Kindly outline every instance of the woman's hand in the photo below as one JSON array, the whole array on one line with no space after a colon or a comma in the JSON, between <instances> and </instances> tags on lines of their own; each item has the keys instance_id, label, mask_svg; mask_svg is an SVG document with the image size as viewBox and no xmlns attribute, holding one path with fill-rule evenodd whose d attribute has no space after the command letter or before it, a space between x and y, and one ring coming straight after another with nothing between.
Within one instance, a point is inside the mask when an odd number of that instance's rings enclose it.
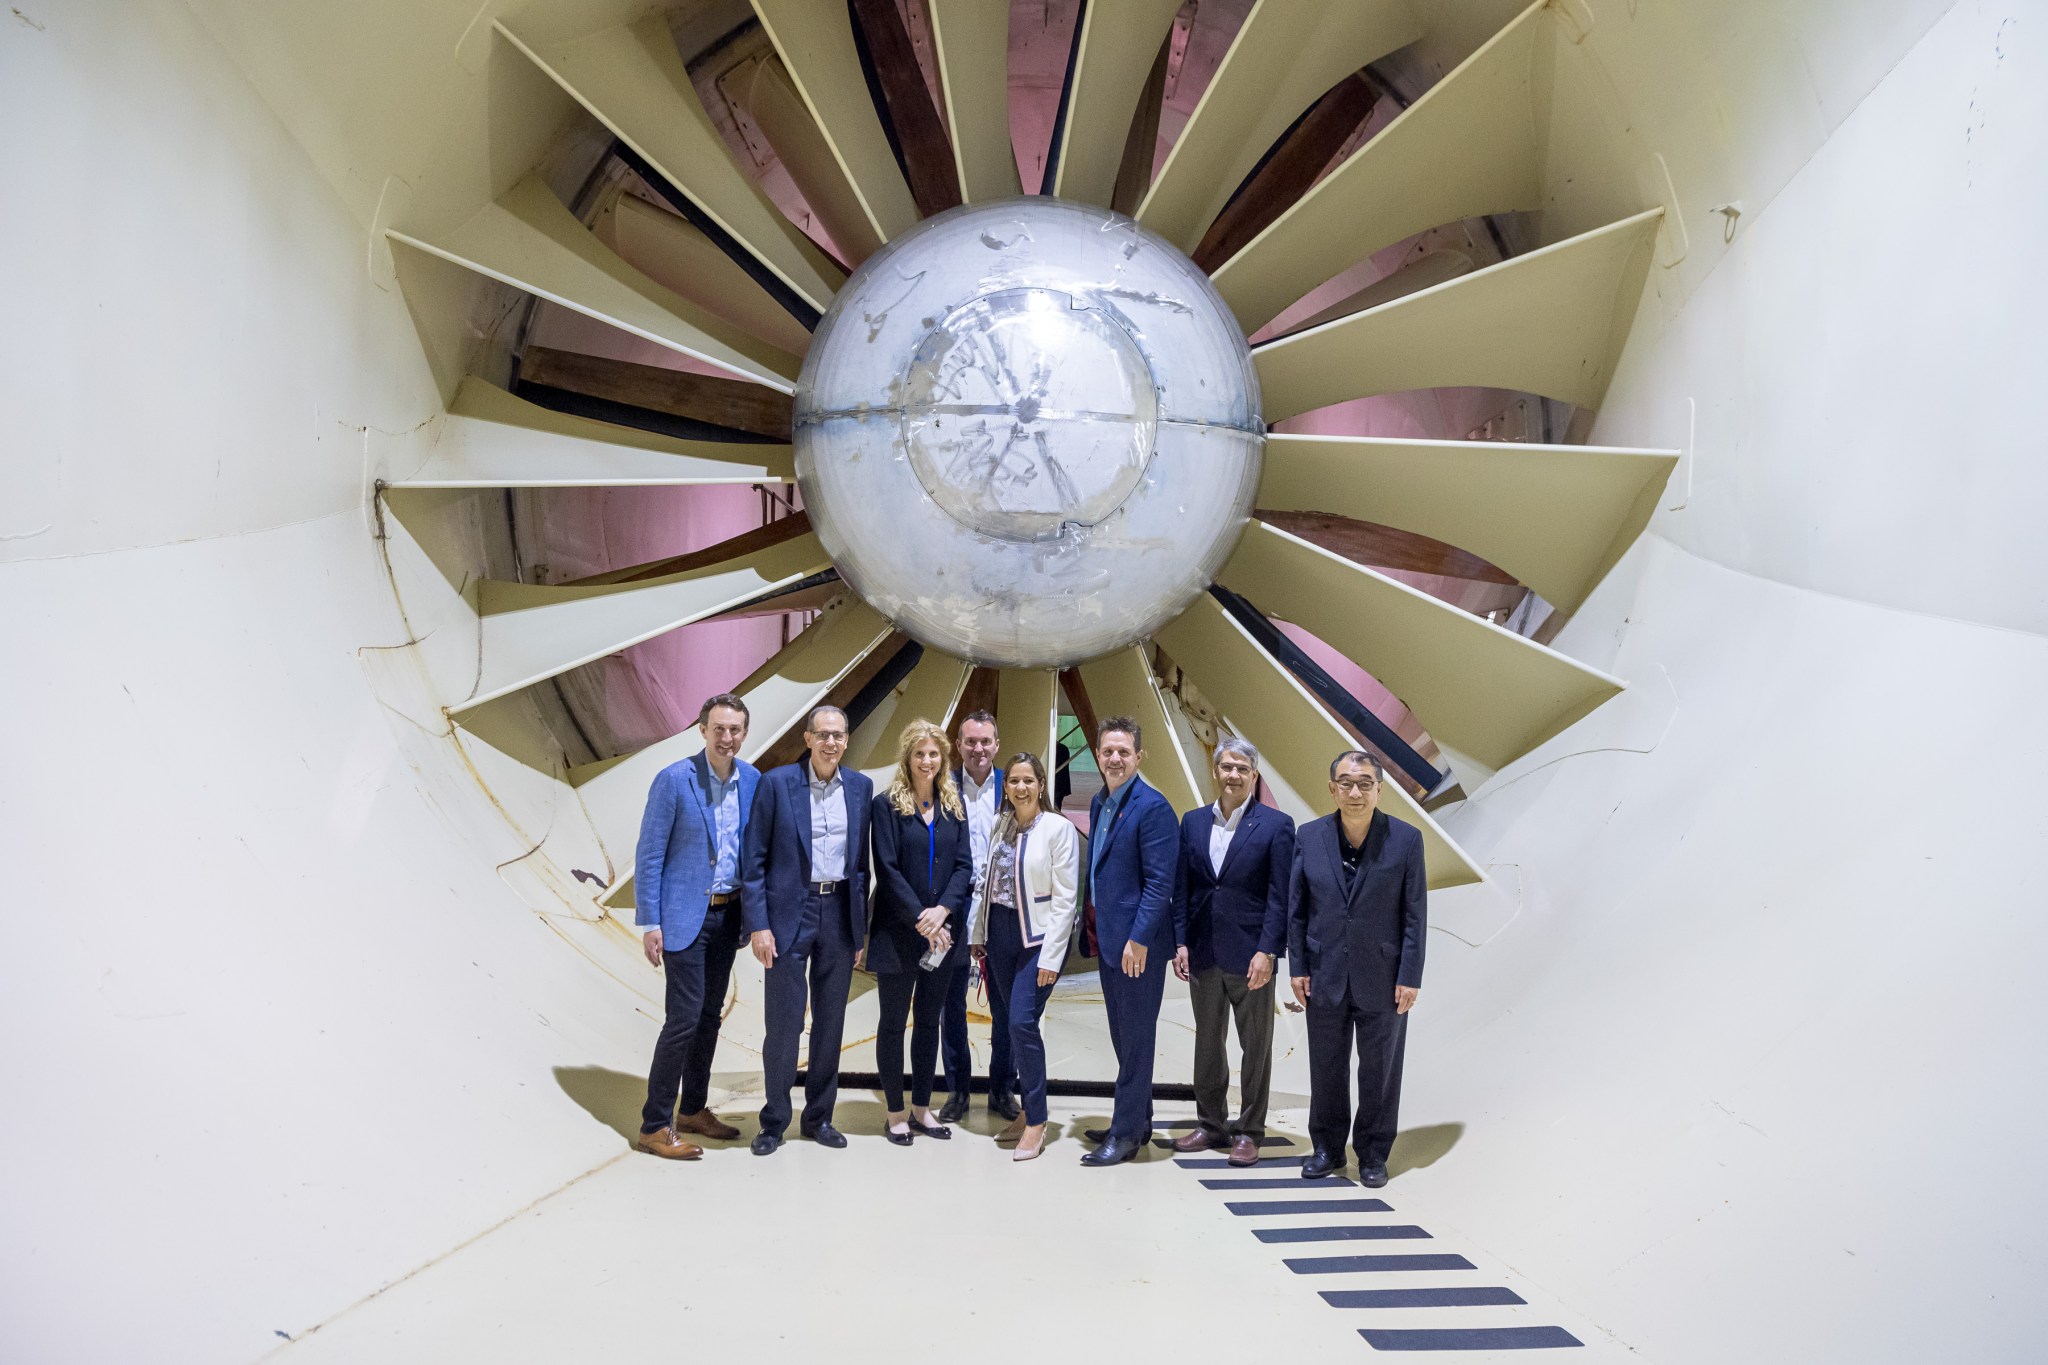
<instances>
[{"instance_id":1,"label":"woman's hand","mask_svg":"<svg viewBox=\"0 0 2048 1365\"><path fill-rule=\"evenodd\" d=\"M950 951L952 940L950 933L942 928L929 937L929 941L932 949L942 955Z\"/></svg>"},{"instance_id":2,"label":"woman's hand","mask_svg":"<svg viewBox=\"0 0 2048 1365\"><path fill-rule=\"evenodd\" d=\"M1059 972L1041 967L1037 974L1037 984L1041 989L1055 983Z\"/></svg>"},{"instance_id":3,"label":"woman's hand","mask_svg":"<svg viewBox=\"0 0 2048 1365\"><path fill-rule=\"evenodd\" d=\"M930 907L923 910L917 922L917 931L928 939L934 937L946 924L950 917L950 913L945 907Z\"/></svg>"},{"instance_id":4,"label":"woman's hand","mask_svg":"<svg viewBox=\"0 0 2048 1365\"><path fill-rule=\"evenodd\" d=\"M985 945L976 944L970 946L970 953L972 958L976 963L980 963L984 961L986 957L986 950Z\"/></svg>"}]
</instances>

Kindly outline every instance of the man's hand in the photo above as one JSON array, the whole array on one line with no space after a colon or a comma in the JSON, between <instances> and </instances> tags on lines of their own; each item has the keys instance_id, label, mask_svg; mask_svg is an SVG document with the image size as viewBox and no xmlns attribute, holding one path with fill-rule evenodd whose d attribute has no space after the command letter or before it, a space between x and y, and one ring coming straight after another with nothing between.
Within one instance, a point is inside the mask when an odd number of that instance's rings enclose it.
<instances>
[{"instance_id":1,"label":"man's hand","mask_svg":"<svg viewBox=\"0 0 2048 1365\"><path fill-rule=\"evenodd\" d=\"M643 935L643 950L651 965L657 968L663 967L663 939L661 929L657 926L645 931Z\"/></svg>"},{"instance_id":2,"label":"man's hand","mask_svg":"<svg viewBox=\"0 0 2048 1365\"><path fill-rule=\"evenodd\" d=\"M1145 970L1148 954L1148 947L1132 940L1127 942L1122 955L1122 969L1127 976L1134 977L1141 976Z\"/></svg>"},{"instance_id":3,"label":"man's hand","mask_svg":"<svg viewBox=\"0 0 2048 1365\"><path fill-rule=\"evenodd\" d=\"M1186 945L1177 946L1172 966L1175 976L1182 982L1190 981L1189 960L1189 954Z\"/></svg>"},{"instance_id":4,"label":"man's hand","mask_svg":"<svg viewBox=\"0 0 2048 1365\"><path fill-rule=\"evenodd\" d=\"M930 907L923 910L917 922L917 932L929 939L945 926L951 914L945 907Z\"/></svg>"},{"instance_id":5,"label":"man's hand","mask_svg":"<svg viewBox=\"0 0 2048 1365\"><path fill-rule=\"evenodd\" d=\"M1247 982L1248 989L1254 991L1262 989L1272 980L1275 968L1275 959L1273 955L1257 951L1250 960Z\"/></svg>"},{"instance_id":6,"label":"man's hand","mask_svg":"<svg viewBox=\"0 0 2048 1365\"><path fill-rule=\"evenodd\" d=\"M1395 990L1395 1011L1398 1015L1407 1013L1415 1004L1419 994L1418 988L1396 985Z\"/></svg>"},{"instance_id":7,"label":"man's hand","mask_svg":"<svg viewBox=\"0 0 2048 1365\"><path fill-rule=\"evenodd\" d=\"M1301 1007L1305 1008L1310 998L1310 977L1305 975L1290 977L1290 983L1295 1000Z\"/></svg>"},{"instance_id":8,"label":"man's hand","mask_svg":"<svg viewBox=\"0 0 2048 1365\"><path fill-rule=\"evenodd\" d=\"M771 967L777 955L777 947L772 930L763 929L752 934L750 938L751 951L758 962L765 968Z\"/></svg>"}]
</instances>

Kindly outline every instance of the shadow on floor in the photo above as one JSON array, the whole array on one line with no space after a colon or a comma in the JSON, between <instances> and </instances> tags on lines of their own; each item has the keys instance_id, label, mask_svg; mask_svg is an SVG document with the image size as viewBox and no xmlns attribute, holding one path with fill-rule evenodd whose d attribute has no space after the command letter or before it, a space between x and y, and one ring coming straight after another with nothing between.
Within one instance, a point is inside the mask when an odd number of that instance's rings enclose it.
<instances>
[{"instance_id":1,"label":"shadow on floor","mask_svg":"<svg viewBox=\"0 0 2048 1365\"><path fill-rule=\"evenodd\" d=\"M1466 1126L1462 1123L1451 1122L1404 1130L1398 1133L1388 1163L1389 1176L1394 1176L1410 1170L1430 1166L1447 1153L1461 1138Z\"/></svg>"},{"instance_id":2,"label":"shadow on floor","mask_svg":"<svg viewBox=\"0 0 2048 1365\"><path fill-rule=\"evenodd\" d=\"M630 1143L638 1139L640 1123L640 1112L646 1097L646 1078L593 1066L589 1067L555 1067L552 1073L564 1093L599 1122L610 1128Z\"/></svg>"}]
</instances>

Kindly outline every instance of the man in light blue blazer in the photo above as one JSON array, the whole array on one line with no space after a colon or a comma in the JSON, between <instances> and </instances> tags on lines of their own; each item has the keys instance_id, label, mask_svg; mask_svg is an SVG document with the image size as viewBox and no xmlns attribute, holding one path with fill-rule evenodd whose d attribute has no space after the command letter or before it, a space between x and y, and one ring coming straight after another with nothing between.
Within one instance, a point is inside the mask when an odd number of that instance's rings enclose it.
<instances>
[{"instance_id":1,"label":"man in light blue blazer","mask_svg":"<svg viewBox=\"0 0 2048 1365\"><path fill-rule=\"evenodd\" d=\"M721 693L702 704L698 725L705 746L699 754L663 768L652 784L637 848L634 882L636 927L642 928L644 953L666 976L665 1019L654 1050L638 1148L672 1160L697 1159L702 1149L684 1138L685 1132L728 1141L740 1135L707 1108L709 1080L727 989L741 934L740 886L744 836L760 773L737 756L748 732L749 714L743 698Z\"/></svg>"},{"instance_id":2,"label":"man in light blue blazer","mask_svg":"<svg viewBox=\"0 0 2048 1365\"><path fill-rule=\"evenodd\" d=\"M803 736L808 750L802 759L762 775L745 840L741 883L743 922L753 953L765 969L763 1066L765 1095L752 1153L767 1156L780 1147L791 1115L790 1100L807 1003L811 1022L801 1134L828 1148L844 1148L848 1140L833 1126L845 1013L854 962L866 937L872 780L841 765L849 737L849 718L837 706L821 705L812 711Z\"/></svg>"},{"instance_id":3,"label":"man in light blue blazer","mask_svg":"<svg viewBox=\"0 0 2048 1365\"><path fill-rule=\"evenodd\" d=\"M1179 862L1180 830L1172 805L1138 773L1144 756L1139 723L1130 717L1109 717L1098 725L1095 756L1106 785L1092 800L1090 812L1089 891L1100 958L1100 976L1112 1045L1118 1063L1113 1115L1096 1148L1081 1159L1087 1167L1111 1166L1134 1158L1151 1136L1155 1041L1165 977L1176 948L1172 908Z\"/></svg>"}]
</instances>

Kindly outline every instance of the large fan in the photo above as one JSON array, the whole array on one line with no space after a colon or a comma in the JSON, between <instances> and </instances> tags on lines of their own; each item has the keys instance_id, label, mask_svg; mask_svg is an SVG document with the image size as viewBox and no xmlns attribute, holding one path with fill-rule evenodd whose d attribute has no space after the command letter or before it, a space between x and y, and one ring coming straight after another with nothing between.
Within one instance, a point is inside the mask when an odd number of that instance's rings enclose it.
<instances>
[{"instance_id":1,"label":"large fan","mask_svg":"<svg viewBox=\"0 0 2048 1365\"><path fill-rule=\"evenodd\" d=\"M1076 715L1130 713L1146 723L1153 781L1183 810L1207 788L1200 739L1220 723L1261 745L1277 800L1300 819L1317 809L1329 756L1362 740L1392 750L1399 742L1297 648L1282 621L1355 662L1411 710L1441 750L1488 771L1506 765L1616 694L1620 681L1351 556L1319 527L1360 524L1451 548L1508 575L1568 616L1644 528L1675 457L1668 452L1498 441L1418 441L1273 433L1267 438L1249 520L1233 523L1212 583L1156 630L1103 656L997 669L933 646L903 648L905 624L862 600L810 521L857 511L817 504L703 553L554 586L490 580L480 586L481 664L456 719L640 641L735 611L816 602L821 575L844 573L813 622L742 683L755 717L749 758L775 752L814 703L860 699L849 762L885 766L901 723L993 700L1007 746L1053 750L1065 694ZM1268 324L1372 254L1433 227L1543 206L1542 3L1535 4L1339 159L1327 125L1357 125L1359 73L1417 39L1422 28L1404 0L1262 0L1252 5L1155 177L1147 151L1180 0L1095 0L1077 18L1042 191L1079 205L1118 206L1205 269L1221 306L1246 335L1276 334L1250 351L1266 425L1364 396L1457 385L1517 390L1588 410L1600 402L1632 318L1658 230L1655 209L1462 273L1424 271L1351 297L1289 331ZM579 37L549 40L501 22L498 33L609 130L619 155L674 210L637 213L634 231L671 235L693 263L659 284L531 175L453 230L390 237L718 368L727 412L788 410L811 333L848 280L820 240L855 268L948 206L993 204L1021 193L1006 80L1007 7L989 0L924 0L938 98L927 96L896 0L752 0L774 55L757 76L757 120L823 229L810 237L731 154L660 17ZM788 442L691 440L626 424L605 406L547 405L474 376L462 383L437 457L398 487L483 489L789 483L798 471ZM569 773L616 865L627 866L652 775L699 747L692 730ZM1432 886L1467 884L1484 875L1423 809L1444 774L1397 761L1389 807L1424 830Z\"/></svg>"}]
</instances>

